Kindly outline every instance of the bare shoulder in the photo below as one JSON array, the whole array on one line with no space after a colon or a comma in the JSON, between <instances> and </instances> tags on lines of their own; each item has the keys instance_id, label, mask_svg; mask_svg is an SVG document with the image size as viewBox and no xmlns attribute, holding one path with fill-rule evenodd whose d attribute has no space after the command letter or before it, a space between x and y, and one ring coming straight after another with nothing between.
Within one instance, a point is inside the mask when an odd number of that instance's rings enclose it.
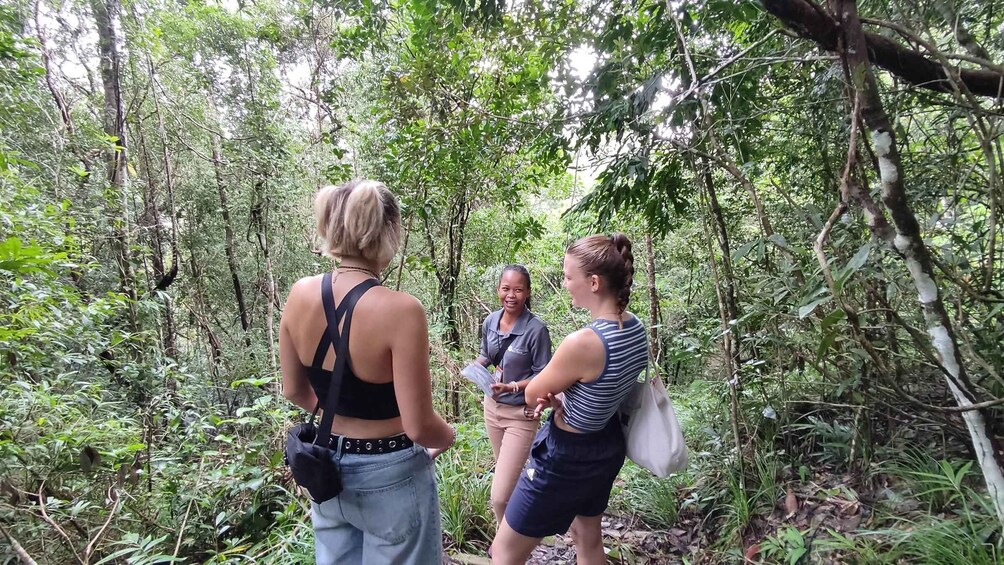
<instances>
[{"instance_id":1,"label":"bare shoulder","mask_svg":"<svg viewBox=\"0 0 1004 565\"><path fill-rule=\"evenodd\" d=\"M321 274L301 278L292 285L286 299L286 308L294 307L307 301L314 295L319 299L321 280L323 276Z\"/></svg>"},{"instance_id":2,"label":"bare shoulder","mask_svg":"<svg viewBox=\"0 0 1004 565\"><path fill-rule=\"evenodd\" d=\"M566 336L559 346L559 349L565 350L563 352L571 355L582 356L595 352L599 347L602 352L602 342L596 332L589 328L582 328Z\"/></svg>"},{"instance_id":3,"label":"bare shoulder","mask_svg":"<svg viewBox=\"0 0 1004 565\"><path fill-rule=\"evenodd\" d=\"M290 289L289 296L291 298L305 295L309 292L319 292L323 274L319 274L301 278L294 283Z\"/></svg>"},{"instance_id":4,"label":"bare shoulder","mask_svg":"<svg viewBox=\"0 0 1004 565\"><path fill-rule=\"evenodd\" d=\"M378 298L377 303L382 310L394 312L395 316L410 318L415 317L425 319L425 311L420 301L412 295L405 292L395 291L386 287L381 286L373 288L374 298Z\"/></svg>"}]
</instances>

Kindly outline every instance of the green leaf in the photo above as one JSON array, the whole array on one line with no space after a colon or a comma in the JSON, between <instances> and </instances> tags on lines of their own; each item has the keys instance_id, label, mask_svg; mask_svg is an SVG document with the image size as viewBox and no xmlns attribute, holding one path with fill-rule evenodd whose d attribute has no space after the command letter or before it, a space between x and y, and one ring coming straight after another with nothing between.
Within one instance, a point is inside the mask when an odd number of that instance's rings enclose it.
<instances>
[{"instance_id":1,"label":"green leaf","mask_svg":"<svg viewBox=\"0 0 1004 565\"><path fill-rule=\"evenodd\" d=\"M842 289L854 273L866 264L873 245L869 242L859 248L859 249L844 268L840 269L835 278L834 285L838 291Z\"/></svg>"},{"instance_id":2,"label":"green leaf","mask_svg":"<svg viewBox=\"0 0 1004 565\"><path fill-rule=\"evenodd\" d=\"M746 256L760 240L756 239L746 243L741 246L735 250L732 254L732 260L737 261L742 258Z\"/></svg>"},{"instance_id":3,"label":"green leaf","mask_svg":"<svg viewBox=\"0 0 1004 565\"><path fill-rule=\"evenodd\" d=\"M993 319L1003 311L1004 311L1004 302L996 305L991 311L984 319L984 323L990 322ZM888 296L888 290L887 293Z\"/></svg>"},{"instance_id":4,"label":"green leaf","mask_svg":"<svg viewBox=\"0 0 1004 565\"><path fill-rule=\"evenodd\" d=\"M767 237L769 241L780 247L785 249L792 250L792 249L782 234L774 233Z\"/></svg>"},{"instance_id":5,"label":"green leaf","mask_svg":"<svg viewBox=\"0 0 1004 565\"><path fill-rule=\"evenodd\" d=\"M826 295L800 307L798 313L799 319L803 319L814 311L817 306L828 303L832 299L832 295Z\"/></svg>"},{"instance_id":6,"label":"green leaf","mask_svg":"<svg viewBox=\"0 0 1004 565\"><path fill-rule=\"evenodd\" d=\"M247 384L258 387L265 385L276 380L276 376L267 376L263 377L252 377L235 380L231 382L231 388L236 388L242 384Z\"/></svg>"},{"instance_id":7,"label":"green leaf","mask_svg":"<svg viewBox=\"0 0 1004 565\"><path fill-rule=\"evenodd\" d=\"M816 363L820 362L825 354L833 345L838 335L838 332L834 330L826 333L820 343L816 353Z\"/></svg>"},{"instance_id":8,"label":"green leaf","mask_svg":"<svg viewBox=\"0 0 1004 565\"><path fill-rule=\"evenodd\" d=\"M895 299L898 294L899 289L897 285L890 281L887 282L885 292L886 300L891 302Z\"/></svg>"},{"instance_id":9,"label":"green leaf","mask_svg":"<svg viewBox=\"0 0 1004 565\"><path fill-rule=\"evenodd\" d=\"M826 315L821 323L821 331L826 332L834 324L846 318L846 312L842 309L839 308Z\"/></svg>"},{"instance_id":10,"label":"green leaf","mask_svg":"<svg viewBox=\"0 0 1004 565\"><path fill-rule=\"evenodd\" d=\"M859 248L848 264L848 266L853 272L858 270L866 263L871 251L873 247L873 243L869 242Z\"/></svg>"}]
</instances>

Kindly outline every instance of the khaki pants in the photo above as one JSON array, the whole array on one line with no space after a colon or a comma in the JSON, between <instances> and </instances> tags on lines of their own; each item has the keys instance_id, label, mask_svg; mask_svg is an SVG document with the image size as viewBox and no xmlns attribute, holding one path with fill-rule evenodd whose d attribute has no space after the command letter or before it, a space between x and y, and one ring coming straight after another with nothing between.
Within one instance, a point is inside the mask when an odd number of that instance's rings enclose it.
<instances>
[{"instance_id":1,"label":"khaki pants","mask_svg":"<svg viewBox=\"0 0 1004 565\"><path fill-rule=\"evenodd\" d=\"M506 506L528 457L531 445L539 426L539 419L528 419L524 414L525 405L514 406L500 403L486 396L484 402L484 414L487 432L491 443L496 464L491 489L491 500L492 510L499 524L504 516Z\"/></svg>"}]
</instances>

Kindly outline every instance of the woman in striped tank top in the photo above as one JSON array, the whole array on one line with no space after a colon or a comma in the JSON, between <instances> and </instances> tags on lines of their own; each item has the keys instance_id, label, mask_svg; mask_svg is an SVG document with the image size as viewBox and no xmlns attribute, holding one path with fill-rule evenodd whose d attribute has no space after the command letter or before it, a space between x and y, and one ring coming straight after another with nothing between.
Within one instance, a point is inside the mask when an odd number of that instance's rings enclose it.
<instances>
[{"instance_id":1,"label":"woman in striped tank top","mask_svg":"<svg viewBox=\"0 0 1004 565\"><path fill-rule=\"evenodd\" d=\"M549 364L524 389L529 405L536 398L537 412L549 407L554 408L547 423L538 433L531 448L530 459L506 508L505 516L492 545L493 564L523 564L543 537L570 531L575 544L578 564L606 563L602 542L601 517L607 506L611 487L625 459L625 442L617 412L647 363L647 334L642 322L627 310L634 273L631 244L626 236L617 232L611 236L595 235L580 239L566 249L563 285L571 295L572 305L589 310L593 322L563 339Z\"/></svg>"}]
</instances>

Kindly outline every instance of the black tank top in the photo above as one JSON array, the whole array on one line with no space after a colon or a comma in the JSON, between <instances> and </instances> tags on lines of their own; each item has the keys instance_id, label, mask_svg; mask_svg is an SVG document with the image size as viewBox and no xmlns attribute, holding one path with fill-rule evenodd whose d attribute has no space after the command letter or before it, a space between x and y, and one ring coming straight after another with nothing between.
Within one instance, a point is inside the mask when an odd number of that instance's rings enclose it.
<instances>
[{"instance_id":1,"label":"black tank top","mask_svg":"<svg viewBox=\"0 0 1004 565\"><path fill-rule=\"evenodd\" d=\"M346 359L341 388L335 411L337 415L368 420L382 420L401 416L397 403L393 382L378 384L360 380L353 372L350 359ZM338 325L343 313L338 311L334 302L331 273L327 272L322 278L322 303L329 329L332 325L335 331L325 331L318 344L312 365L306 368L309 380L321 406L325 403L332 378L332 371L323 368L323 363L329 349L334 345L330 337L331 333L338 336ZM368 278L349 291L346 295L365 285L361 290L363 294L379 282ZM348 339L348 335L341 335L339 339Z\"/></svg>"}]
</instances>

